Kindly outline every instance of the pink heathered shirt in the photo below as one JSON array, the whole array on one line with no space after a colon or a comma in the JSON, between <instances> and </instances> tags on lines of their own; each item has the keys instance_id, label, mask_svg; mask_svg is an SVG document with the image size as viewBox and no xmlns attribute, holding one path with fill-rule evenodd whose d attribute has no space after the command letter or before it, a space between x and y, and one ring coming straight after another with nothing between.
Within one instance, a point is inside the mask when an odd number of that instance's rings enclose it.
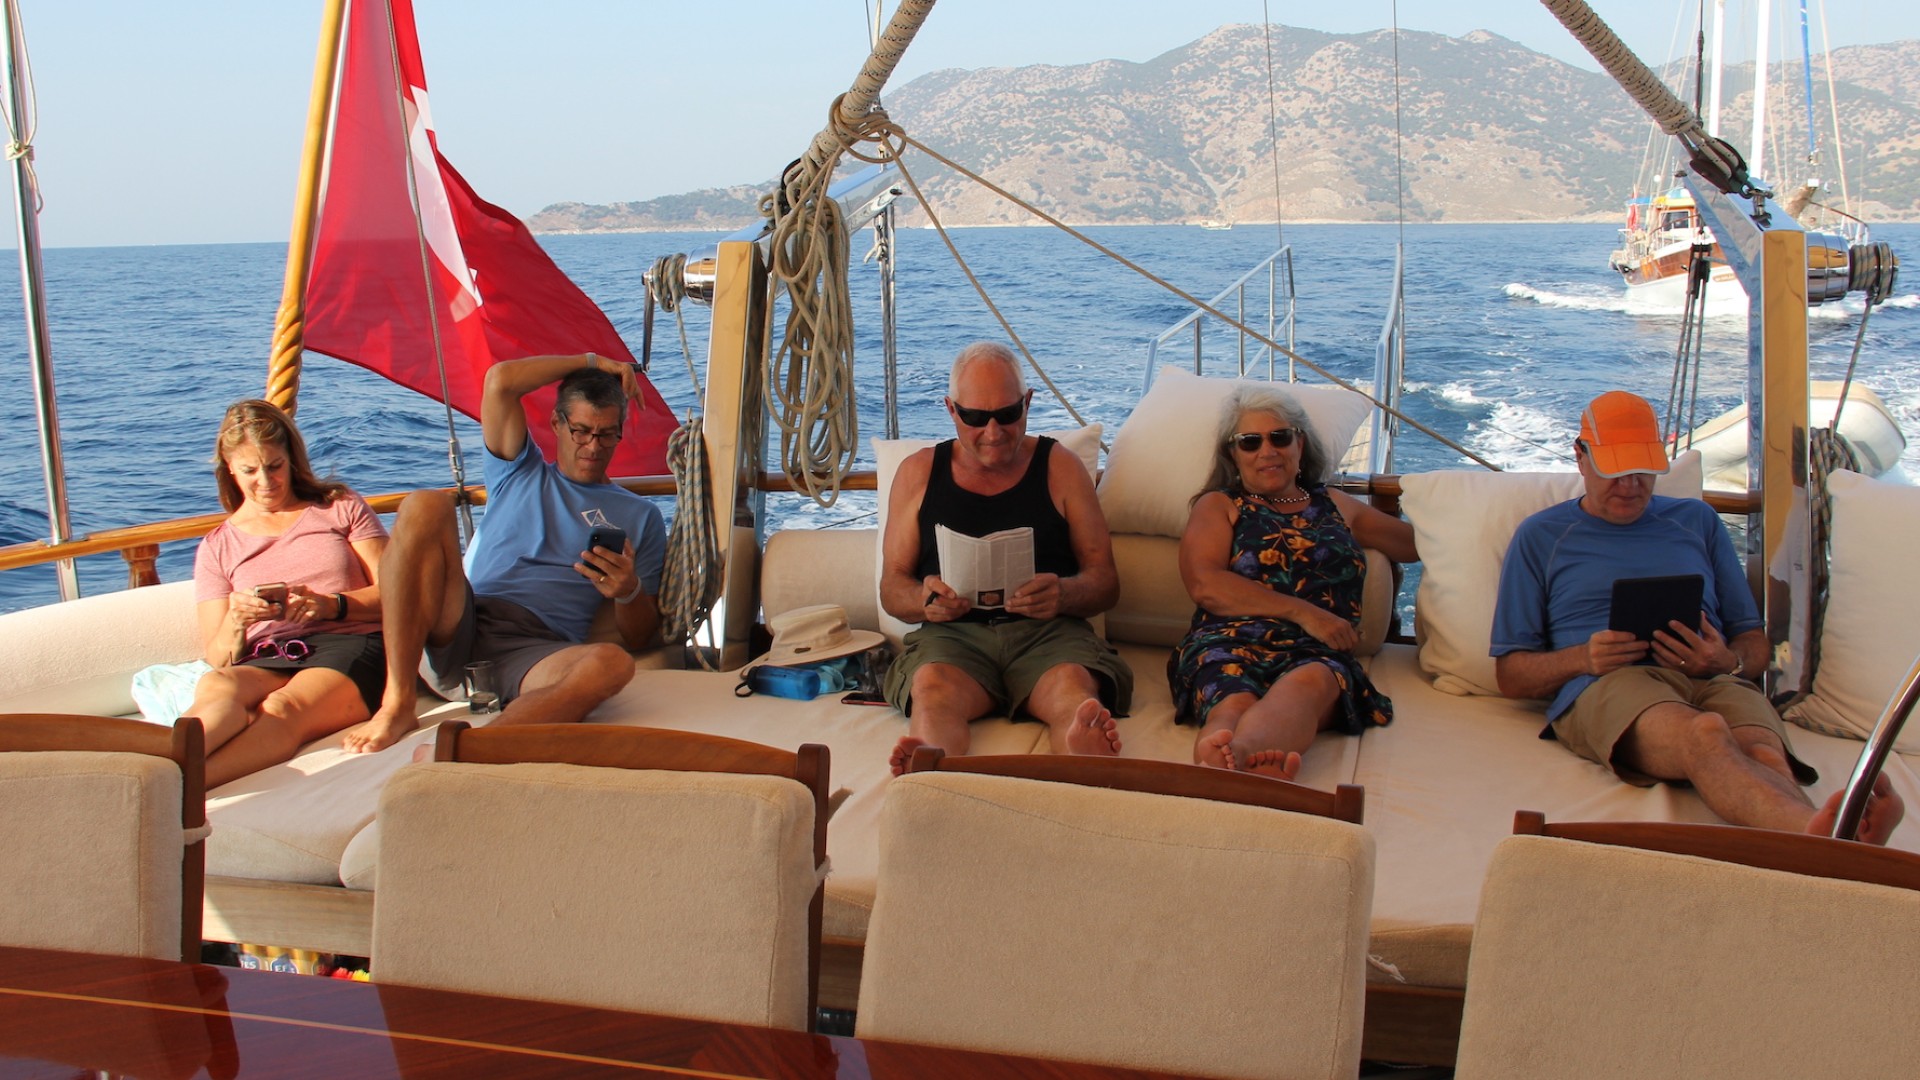
<instances>
[{"instance_id":1,"label":"pink heathered shirt","mask_svg":"<svg viewBox=\"0 0 1920 1080\"><path fill-rule=\"evenodd\" d=\"M277 536L249 535L224 522L205 537L197 552L194 577L196 602L214 600L267 583L303 584L319 595L358 590L371 582L349 542L387 536L387 531L362 498L349 492L326 507L310 507L284 532ZM379 622L318 620L309 623L269 620L249 626L247 641L280 640L322 633L371 633L380 630Z\"/></svg>"}]
</instances>

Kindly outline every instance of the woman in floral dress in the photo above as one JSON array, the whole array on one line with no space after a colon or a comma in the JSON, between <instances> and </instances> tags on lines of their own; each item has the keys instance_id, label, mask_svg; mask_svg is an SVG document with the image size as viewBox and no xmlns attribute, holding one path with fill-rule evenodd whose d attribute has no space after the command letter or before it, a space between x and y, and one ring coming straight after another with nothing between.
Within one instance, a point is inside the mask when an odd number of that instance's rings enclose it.
<instances>
[{"instance_id":1,"label":"woman in floral dress","mask_svg":"<svg viewBox=\"0 0 1920 1080\"><path fill-rule=\"evenodd\" d=\"M1245 386L1228 398L1220 418L1213 475L1194 503L1180 546L1181 576L1198 609L1188 632L1168 663L1178 722L1202 726L1194 748L1196 763L1292 779L1317 732L1335 727L1352 735L1392 720L1392 703L1374 688L1355 656L1365 573L1363 547L1377 549L1398 562L1418 560L1410 524L1325 486L1334 465L1295 399L1279 387Z\"/></svg>"}]
</instances>

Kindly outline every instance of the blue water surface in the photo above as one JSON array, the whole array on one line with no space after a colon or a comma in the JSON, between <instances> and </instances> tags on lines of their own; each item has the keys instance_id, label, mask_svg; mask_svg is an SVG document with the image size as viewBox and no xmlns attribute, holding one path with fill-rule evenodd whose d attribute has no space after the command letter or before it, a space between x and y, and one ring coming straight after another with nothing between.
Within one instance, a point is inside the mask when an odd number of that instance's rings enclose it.
<instances>
[{"instance_id":1,"label":"blue water surface","mask_svg":"<svg viewBox=\"0 0 1920 1080\"><path fill-rule=\"evenodd\" d=\"M216 423L230 401L261 394L285 259L284 244L50 249L44 267L72 526L78 533L219 510L209 467ZM1404 408L1409 415L1506 468L1563 468L1581 404L1616 386L1666 400L1679 317L1633 310L1605 263L1616 230L1599 224L1410 226L1405 229L1408 354ZM1140 396L1148 340L1189 310L1178 298L1050 228L986 228L955 231L955 241L1015 328L1083 416L1116 431ZM368 494L450 482L443 407L345 363L311 356L301 383L300 420L318 466ZM1298 352L1345 378L1370 378L1400 230L1390 225L1288 226L1299 299ZM951 357L967 341L1005 336L930 230L899 233L901 434L936 437L951 430L939 403ZM15 265L0 267L0 546L47 537L46 499ZM1226 232L1189 227L1096 228L1090 235L1195 295L1209 298L1276 247L1274 227L1241 226ZM557 261L606 311L637 353L642 335L641 274L657 257L713 243L718 233L659 233L542 238ZM1920 435L1920 299L1905 282L1894 300L1872 314L1859 378L1885 398L1909 431ZM876 273L856 264L853 275L862 437L882 433ZM1702 416L1739 402L1744 389L1744 319L1710 319ZM1814 377L1842 376L1861 317L1858 298L1813 313ZM696 402L671 315L656 321L655 382L680 415ZM872 493L850 493L831 509L792 499L772 503L777 522L796 526L871 525ZM40 567L0 574L0 612L57 600L53 570ZM1395 467L1406 471L1462 465L1461 455L1411 430L1402 436ZM79 561L83 592L123 588L125 565L111 554ZM190 577L193 542L163 548L162 578ZM1920 225L1877 228L1901 253L1920 252ZM1230 373L1236 356L1223 337L1208 341L1208 373ZM1033 422L1040 431L1072 422L1041 390ZM688 335L704 367L706 311L688 311ZM477 425L460 417L454 425L469 458L481 448ZM1183 337L1162 360L1190 365L1193 343ZM1905 462L1919 476L1920 437ZM1264 277L1248 302L1264 307Z\"/></svg>"}]
</instances>

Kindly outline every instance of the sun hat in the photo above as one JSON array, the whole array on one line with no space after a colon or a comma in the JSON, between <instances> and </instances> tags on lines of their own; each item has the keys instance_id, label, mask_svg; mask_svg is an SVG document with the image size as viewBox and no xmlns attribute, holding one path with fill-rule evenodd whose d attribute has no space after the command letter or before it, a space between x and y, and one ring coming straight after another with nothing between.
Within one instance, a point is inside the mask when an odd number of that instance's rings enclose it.
<instances>
[{"instance_id":1,"label":"sun hat","mask_svg":"<svg viewBox=\"0 0 1920 1080\"><path fill-rule=\"evenodd\" d=\"M1611 479L1631 474L1665 474L1671 467L1664 448L1660 425L1651 405L1641 397L1625 391L1611 391L1593 399L1582 415L1580 438L1598 475Z\"/></svg>"},{"instance_id":2,"label":"sun hat","mask_svg":"<svg viewBox=\"0 0 1920 1080\"><path fill-rule=\"evenodd\" d=\"M859 653L884 643L886 639L878 632L850 629L845 608L835 604L821 604L791 610L768 618L768 625L772 635L772 646L768 652L749 663L743 671L765 664L778 665L810 664Z\"/></svg>"}]
</instances>

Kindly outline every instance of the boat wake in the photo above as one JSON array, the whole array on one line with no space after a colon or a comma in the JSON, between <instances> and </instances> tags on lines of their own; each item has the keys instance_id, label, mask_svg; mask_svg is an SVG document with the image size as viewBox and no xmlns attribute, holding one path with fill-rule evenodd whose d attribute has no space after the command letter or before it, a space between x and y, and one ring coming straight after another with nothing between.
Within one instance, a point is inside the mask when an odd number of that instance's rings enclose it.
<instances>
[{"instance_id":1,"label":"boat wake","mask_svg":"<svg viewBox=\"0 0 1920 1080\"><path fill-rule=\"evenodd\" d=\"M1530 286L1523 283L1513 282L1504 286L1504 294L1511 299L1530 302L1546 307L1586 311L1606 311L1637 314L1649 313L1650 308L1631 301L1621 292L1598 286L1571 286L1564 291Z\"/></svg>"},{"instance_id":2,"label":"boat wake","mask_svg":"<svg viewBox=\"0 0 1920 1080\"><path fill-rule=\"evenodd\" d=\"M1598 286L1571 286L1564 290L1533 287L1523 283L1513 282L1504 286L1504 294L1511 299L1535 303L1542 307L1571 310L1613 312L1638 316L1676 316L1682 313L1682 307L1674 304L1652 303L1638 300L1621 291ZM1813 321L1835 321L1856 319L1865 307L1864 297L1851 295L1839 301L1809 308L1809 319ZM1708 317L1745 317L1746 305L1737 297L1725 298L1725 303L1717 302L1709 295ZM1912 310L1920 307L1920 293L1891 297L1880 306L1880 310Z\"/></svg>"}]
</instances>

